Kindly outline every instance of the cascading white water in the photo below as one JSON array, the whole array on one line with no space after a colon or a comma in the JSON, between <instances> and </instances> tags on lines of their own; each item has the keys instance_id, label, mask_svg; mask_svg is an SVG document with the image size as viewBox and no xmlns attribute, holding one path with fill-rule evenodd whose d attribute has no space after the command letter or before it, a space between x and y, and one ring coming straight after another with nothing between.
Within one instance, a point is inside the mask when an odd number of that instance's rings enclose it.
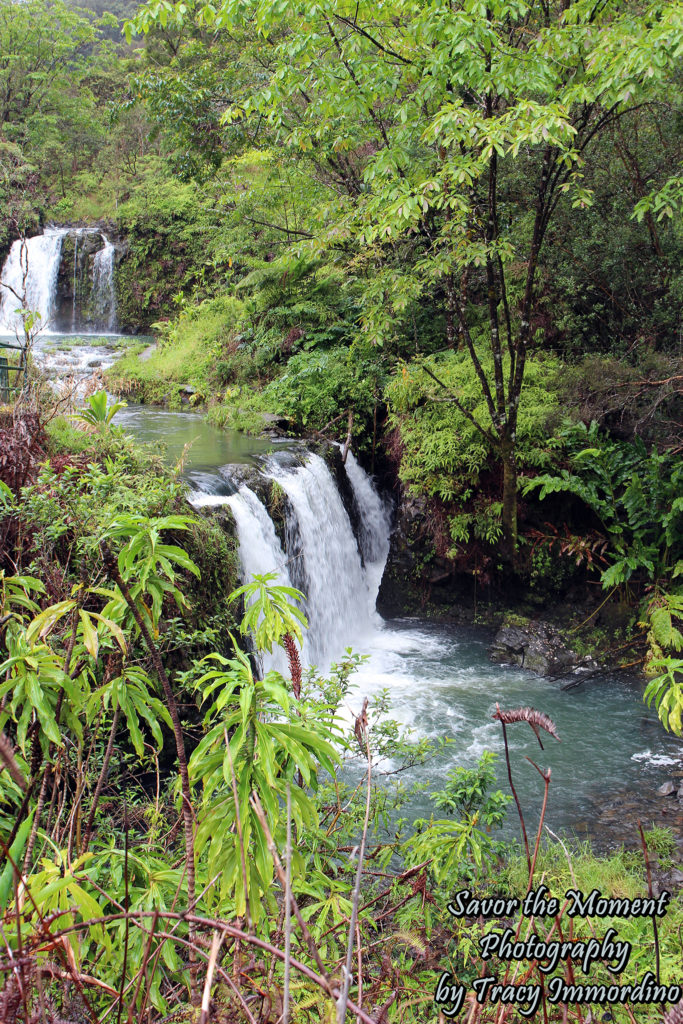
<instances>
[{"instance_id":1,"label":"cascading white water","mask_svg":"<svg viewBox=\"0 0 683 1024\"><path fill-rule=\"evenodd\" d=\"M245 580L250 580L253 576L275 572L277 576L277 585L291 586L285 555L268 512L255 493L248 487L243 485L236 494L227 497L224 502L229 505L233 513L238 530L239 554Z\"/></svg>"},{"instance_id":2,"label":"cascading white water","mask_svg":"<svg viewBox=\"0 0 683 1024\"><path fill-rule=\"evenodd\" d=\"M72 299L72 319L71 328L74 333L76 329L77 305L77 294L78 272L78 243L79 235L76 233L74 241L74 254L73 269L72 290L73 294Z\"/></svg>"},{"instance_id":3,"label":"cascading white water","mask_svg":"<svg viewBox=\"0 0 683 1024\"><path fill-rule=\"evenodd\" d=\"M100 326L108 331L113 331L116 326L116 297L114 280L115 248L106 235L100 234L105 246L95 254L93 264L93 297L94 311Z\"/></svg>"},{"instance_id":4,"label":"cascading white water","mask_svg":"<svg viewBox=\"0 0 683 1024\"><path fill-rule=\"evenodd\" d=\"M10 287L0 287L0 333L22 333L22 322L15 310L24 308L40 314L42 331L48 333L57 330L88 333L92 330L112 332L116 330L116 299L114 278L115 248L106 235L92 228L63 228L49 227L42 234L14 242L0 276L0 281ZM63 253L63 240L68 235L74 239L73 266L67 271L71 282L72 295L70 309L58 311L58 281ZM84 236L99 234L103 247L89 257L81 241ZM91 299L83 309L83 289L79 283L85 273L92 281Z\"/></svg>"},{"instance_id":5,"label":"cascading white water","mask_svg":"<svg viewBox=\"0 0 683 1024\"><path fill-rule=\"evenodd\" d=\"M220 506L226 505L231 508L237 528L241 574L244 582L250 582L254 576L275 572L277 576L276 585L292 586L285 555L268 512L255 493L247 485L242 485L237 493L228 496L206 494L196 491L190 499L195 507ZM265 653L263 659L263 671L274 668L282 672L287 673L287 660L283 651L278 647L272 654Z\"/></svg>"},{"instance_id":6,"label":"cascading white water","mask_svg":"<svg viewBox=\"0 0 683 1024\"><path fill-rule=\"evenodd\" d=\"M229 505L236 521L242 577L247 582L256 574L276 571L279 584L291 586L293 580L306 594L305 610L309 623L302 654L304 662L326 668L332 660L340 659L347 645L368 641L382 623L375 611L376 596L389 548L390 515L388 509L350 452L346 468L357 506L361 537L357 540L333 475L324 460L316 454L309 454L304 465L286 469L275 457L267 460L266 475L278 483L288 498L286 538L287 552L283 549L267 510L254 492L244 484L230 496L194 492L191 499L195 507Z\"/></svg>"},{"instance_id":7,"label":"cascading white water","mask_svg":"<svg viewBox=\"0 0 683 1024\"><path fill-rule=\"evenodd\" d=\"M373 484L371 479L359 465L353 453L348 450L345 466L346 473L352 488L359 515L359 540L364 563L367 582L373 610L379 589L390 546L391 510L389 502L382 499Z\"/></svg>"},{"instance_id":8,"label":"cascading white water","mask_svg":"<svg viewBox=\"0 0 683 1024\"><path fill-rule=\"evenodd\" d=\"M372 629L375 618L374 604L376 595L361 562L358 545L335 481L324 460L312 453L304 466L287 471L272 460L268 466L268 475L282 487L290 501L295 514L301 539L307 600L306 611L309 621L308 642L311 661L322 666L341 656L346 646Z\"/></svg>"},{"instance_id":9,"label":"cascading white water","mask_svg":"<svg viewBox=\"0 0 683 1024\"><path fill-rule=\"evenodd\" d=\"M69 232L66 228L47 228L44 233L24 240L16 240L12 246L0 276L0 282L11 287L0 287L0 332L14 333L23 331L21 317L15 312L19 308L25 308L40 314L42 328L48 327L52 315L57 278L59 271L63 238Z\"/></svg>"}]
</instances>

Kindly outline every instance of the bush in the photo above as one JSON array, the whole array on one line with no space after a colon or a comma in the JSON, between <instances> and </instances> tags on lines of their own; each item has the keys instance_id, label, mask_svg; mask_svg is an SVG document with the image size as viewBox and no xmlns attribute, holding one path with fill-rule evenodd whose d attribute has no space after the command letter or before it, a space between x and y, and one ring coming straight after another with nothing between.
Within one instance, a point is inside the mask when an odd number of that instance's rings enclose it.
<instances>
[{"instance_id":1,"label":"bush","mask_svg":"<svg viewBox=\"0 0 683 1024\"><path fill-rule=\"evenodd\" d=\"M380 399L380 389L383 382L382 369L367 357L356 358L347 348L337 347L328 350L300 353L289 360L285 373L266 388L264 393L283 413L292 417L298 427L319 430L349 409L354 411L357 432L372 415L373 410Z\"/></svg>"}]
</instances>

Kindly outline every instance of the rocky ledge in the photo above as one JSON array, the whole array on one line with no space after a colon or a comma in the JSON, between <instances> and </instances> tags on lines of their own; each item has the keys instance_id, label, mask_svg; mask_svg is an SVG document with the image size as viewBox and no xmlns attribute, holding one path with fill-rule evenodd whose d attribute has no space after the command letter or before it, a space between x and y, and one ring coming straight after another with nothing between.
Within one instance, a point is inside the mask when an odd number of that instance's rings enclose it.
<instances>
[{"instance_id":1,"label":"rocky ledge","mask_svg":"<svg viewBox=\"0 0 683 1024\"><path fill-rule=\"evenodd\" d=\"M597 663L589 656L581 656L567 645L563 635L557 628L548 622L541 620L536 621L520 619L513 623L509 621L500 628L495 636L489 651L491 660L499 663L517 666L544 676L556 677L584 671L593 671L598 668Z\"/></svg>"}]
</instances>

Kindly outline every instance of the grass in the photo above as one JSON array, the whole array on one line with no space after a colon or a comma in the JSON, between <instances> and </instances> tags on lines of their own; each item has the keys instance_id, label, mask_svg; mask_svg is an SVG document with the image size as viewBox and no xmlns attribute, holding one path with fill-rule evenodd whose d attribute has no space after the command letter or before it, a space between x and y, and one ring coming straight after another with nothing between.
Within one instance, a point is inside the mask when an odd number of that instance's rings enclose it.
<instances>
[{"instance_id":1,"label":"grass","mask_svg":"<svg viewBox=\"0 0 683 1024\"><path fill-rule=\"evenodd\" d=\"M239 431L253 435L261 433L265 426L264 413L275 411L267 401L262 391L256 390L248 386L227 389L221 400L209 408L206 418L215 426Z\"/></svg>"},{"instance_id":2,"label":"grass","mask_svg":"<svg viewBox=\"0 0 683 1024\"><path fill-rule=\"evenodd\" d=\"M671 859L676 850L676 837L673 829L665 826L657 826L653 823L652 828L644 832L646 843L649 850L657 855L662 865L671 863Z\"/></svg>"},{"instance_id":3,"label":"grass","mask_svg":"<svg viewBox=\"0 0 683 1024\"><path fill-rule=\"evenodd\" d=\"M227 296L205 301L196 308L181 314L171 327L164 325L157 349L145 360L140 360L139 355L147 345L140 345L128 352L106 372L107 385L122 394L134 393L147 403L179 405L181 389L192 387L196 394L195 401L207 399L215 390L214 367L228 343L242 307L239 301Z\"/></svg>"},{"instance_id":4,"label":"grass","mask_svg":"<svg viewBox=\"0 0 683 1024\"><path fill-rule=\"evenodd\" d=\"M51 453L67 453L78 454L93 448L93 438L92 434L73 425L67 417L59 416L49 421L46 426L46 430L49 440L49 446Z\"/></svg>"},{"instance_id":5,"label":"grass","mask_svg":"<svg viewBox=\"0 0 683 1024\"><path fill-rule=\"evenodd\" d=\"M561 896L567 888L578 888L588 892L597 887L603 895L616 897L633 897L643 892L644 880L644 868L642 856L622 849L601 857L595 856L588 841L567 845L567 854L559 844L543 845L537 860L536 879L542 878L553 894ZM527 868L525 858L510 859L505 881L513 892L525 894L527 882Z\"/></svg>"},{"instance_id":6,"label":"grass","mask_svg":"<svg viewBox=\"0 0 683 1024\"><path fill-rule=\"evenodd\" d=\"M562 907L567 889L577 889L587 895L596 888L603 897L630 898L648 895L645 865L642 854L621 849L602 856L594 854L588 842L580 843L565 843L565 849L558 843L543 845L540 851L535 874L535 886L546 885L551 895L559 899ZM610 927L618 932L618 940L632 943L630 960L619 981L624 984L642 976L647 971L655 972L656 958L652 920L648 917L614 918L588 918L574 917L573 924L575 937L603 936ZM663 982L669 984L680 982L681 936L683 929L683 893L672 895L665 915L658 919L661 976ZM528 876L525 858L520 856L509 860L500 882L500 890L524 897ZM605 972L597 963L590 971L590 983L598 983ZM670 830L659 830L655 838L657 845L666 844L669 838L660 834ZM549 928L553 921L547 918L544 927Z\"/></svg>"}]
</instances>

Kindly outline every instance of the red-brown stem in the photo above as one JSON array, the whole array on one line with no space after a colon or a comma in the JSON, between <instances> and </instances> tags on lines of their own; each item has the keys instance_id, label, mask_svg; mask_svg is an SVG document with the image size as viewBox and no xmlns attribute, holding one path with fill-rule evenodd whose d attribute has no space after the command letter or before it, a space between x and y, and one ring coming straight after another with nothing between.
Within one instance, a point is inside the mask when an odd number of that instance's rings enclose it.
<instances>
[{"instance_id":1,"label":"red-brown stem","mask_svg":"<svg viewBox=\"0 0 683 1024\"><path fill-rule=\"evenodd\" d=\"M84 853L87 851L94 823L96 810L108 771L109 765L113 750L115 737L119 719L120 711L119 707L117 706L114 713L107 746L101 770L98 779L93 797L85 832L80 853Z\"/></svg>"},{"instance_id":2,"label":"red-brown stem","mask_svg":"<svg viewBox=\"0 0 683 1024\"><path fill-rule=\"evenodd\" d=\"M640 834L644 857L647 875L648 889L648 895L651 900L653 897L653 890L651 869L644 832L640 821L638 821L638 826ZM658 928L656 915L652 915L655 952L656 981L658 986L660 983L660 954ZM662 1003L661 1009L664 1014L665 1007Z\"/></svg>"},{"instance_id":3,"label":"red-brown stem","mask_svg":"<svg viewBox=\"0 0 683 1024\"><path fill-rule=\"evenodd\" d=\"M505 751L505 755L509 784L516 804L521 825L525 848L529 875L531 876L531 858L524 818L521 806L512 778L510 759L505 722L501 720Z\"/></svg>"},{"instance_id":4,"label":"red-brown stem","mask_svg":"<svg viewBox=\"0 0 683 1024\"><path fill-rule=\"evenodd\" d=\"M543 823L547 807L549 788L551 773L549 768L544 773L531 759L527 758L540 774L544 780L544 798L537 833L534 851L533 858L529 871L529 880L527 892L531 890L536 863L539 850Z\"/></svg>"}]
</instances>

